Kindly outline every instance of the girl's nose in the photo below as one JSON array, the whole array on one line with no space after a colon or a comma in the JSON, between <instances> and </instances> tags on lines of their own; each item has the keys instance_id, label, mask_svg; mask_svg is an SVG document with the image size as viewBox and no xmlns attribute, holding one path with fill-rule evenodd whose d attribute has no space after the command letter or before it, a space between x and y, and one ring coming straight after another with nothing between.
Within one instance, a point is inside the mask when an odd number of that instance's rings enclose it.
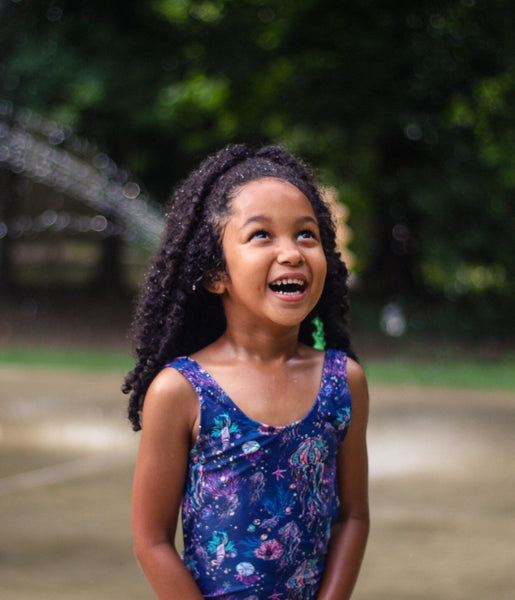
<instances>
[{"instance_id":1,"label":"girl's nose","mask_svg":"<svg viewBox=\"0 0 515 600\"><path fill-rule=\"evenodd\" d=\"M278 254L278 261L282 264L286 264L294 266L298 266L304 262L304 256L295 243L289 241L281 244Z\"/></svg>"}]
</instances>

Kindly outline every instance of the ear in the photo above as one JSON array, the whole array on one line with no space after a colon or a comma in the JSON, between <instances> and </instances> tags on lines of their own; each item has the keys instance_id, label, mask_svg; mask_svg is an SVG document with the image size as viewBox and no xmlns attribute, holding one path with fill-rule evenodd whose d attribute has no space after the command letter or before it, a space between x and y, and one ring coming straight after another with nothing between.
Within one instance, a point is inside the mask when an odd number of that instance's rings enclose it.
<instances>
[{"instance_id":1,"label":"ear","mask_svg":"<svg viewBox=\"0 0 515 600\"><path fill-rule=\"evenodd\" d=\"M203 284L204 288L208 291L215 294L221 295L225 292L226 288L226 284L227 276L225 272L218 272L216 273L207 275L204 279Z\"/></svg>"}]
</instances>

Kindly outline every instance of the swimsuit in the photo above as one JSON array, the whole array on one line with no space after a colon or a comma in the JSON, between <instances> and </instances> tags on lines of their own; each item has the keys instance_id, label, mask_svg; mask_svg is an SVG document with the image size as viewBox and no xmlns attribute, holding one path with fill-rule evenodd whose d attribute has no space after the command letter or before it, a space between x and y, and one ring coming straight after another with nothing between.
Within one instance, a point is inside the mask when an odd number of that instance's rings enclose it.
<instances>
[{"instance_id":1,"label":"swimsuit","mask_svg":"<svg viewBox=\"0 0 515 600\"><path fill-rule=\"evenodd\" d=\"M338 514L337 469L337 453L348 429L351 412L350 392L347 384L346 355L341 351L327 350L317 399L307 415L295 423L278 427L259 423L245 415L210 375L191 358L181 357L167 365L180 371L194 387L200 401L200 426L196 442L190 452L182 512L184 543L183 560L195 579L204 597L222 600L310 600L316 597L323 572L330 530Z\"/></svg>"}]
</instances>

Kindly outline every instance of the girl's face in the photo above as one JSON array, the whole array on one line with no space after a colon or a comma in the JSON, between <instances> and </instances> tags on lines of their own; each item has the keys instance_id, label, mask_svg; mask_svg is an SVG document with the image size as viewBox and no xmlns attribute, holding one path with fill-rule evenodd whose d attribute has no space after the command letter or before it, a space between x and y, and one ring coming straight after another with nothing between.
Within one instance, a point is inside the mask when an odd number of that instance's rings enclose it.
<instances>
[{"instance_id":1,"label":"girl's face","mask_svg":"<svg viewBox=\"0 0 515 600\"><path fill-rule=\"evenodd\" d=\"M213 290L221 294L228 323L235 322L241 323L252 330L254 324L258 329L267 324L286 327L298 326L317 304L323 290L327 268L326 258L321 244L318 223L310 202L300 190L291 184L275 178L263 178L244 185L230 201L231 214L225 226L222 243L226 267L226 272Z\"/></svg>"}]
</instances>

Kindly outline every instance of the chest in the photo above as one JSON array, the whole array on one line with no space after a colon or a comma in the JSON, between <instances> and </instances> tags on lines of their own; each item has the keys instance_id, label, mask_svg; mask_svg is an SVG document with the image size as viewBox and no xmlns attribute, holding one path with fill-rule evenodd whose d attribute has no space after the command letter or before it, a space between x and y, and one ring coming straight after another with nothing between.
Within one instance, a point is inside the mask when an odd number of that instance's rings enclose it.
<instances>
[{"instance_id":1,"label":"chest","mask_svg":"<svg viewBox=\"0 0 515 600\"><path fill-rule=\"evenodd\" d=\"M322 373L322 366L317 363L284 370L242 368L230 374L221 370L214 376L218 384L240 410L253 420L275 426L283 426L300 420L308 414L315 402L319 392Z\"/></svg>"}]
</instances>

